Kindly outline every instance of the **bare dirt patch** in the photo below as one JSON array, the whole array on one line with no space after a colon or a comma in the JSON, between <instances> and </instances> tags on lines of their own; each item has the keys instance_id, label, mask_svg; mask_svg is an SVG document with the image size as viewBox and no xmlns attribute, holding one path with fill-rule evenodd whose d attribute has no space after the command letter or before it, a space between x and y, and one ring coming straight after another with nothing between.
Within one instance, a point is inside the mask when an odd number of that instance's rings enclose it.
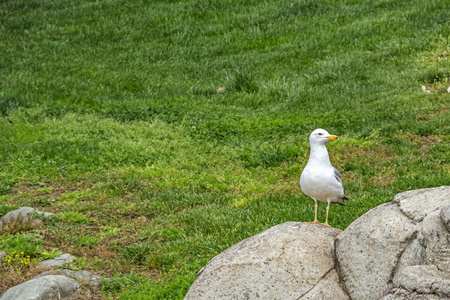
<instances>
[{"instance_id":1,"label":"bare dirt patch","mask_svg":"<svg viewBox=\"0 0 450 300\"><path fill-rule=\"evenodd\" d=\"M429 136L409 135L397 135L397 137L405 141L416 143L421 149L424 153L428 152L429 149L438 142L441 138L440 136Z\"/></svg>"}]
</instances>

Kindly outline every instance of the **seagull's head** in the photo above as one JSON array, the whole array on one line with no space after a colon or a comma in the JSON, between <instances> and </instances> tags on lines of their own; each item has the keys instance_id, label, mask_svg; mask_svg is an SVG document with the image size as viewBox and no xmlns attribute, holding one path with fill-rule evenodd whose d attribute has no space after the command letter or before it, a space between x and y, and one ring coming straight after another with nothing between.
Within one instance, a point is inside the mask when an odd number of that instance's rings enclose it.
<instances>
[{"instance_id":1,"label":"seagull's head","mask_svg":"<svg viewBox=\"0 0 450 300\"><path fill-rule=\"evenodd\" d=\"M319 144L324 145L327 141L332 140L336 140L340 139L335 135L332 135L327 132L326 130L322 129L315 129L311 134L309 138L310 144Z\"/></svg>"}]
</instances>

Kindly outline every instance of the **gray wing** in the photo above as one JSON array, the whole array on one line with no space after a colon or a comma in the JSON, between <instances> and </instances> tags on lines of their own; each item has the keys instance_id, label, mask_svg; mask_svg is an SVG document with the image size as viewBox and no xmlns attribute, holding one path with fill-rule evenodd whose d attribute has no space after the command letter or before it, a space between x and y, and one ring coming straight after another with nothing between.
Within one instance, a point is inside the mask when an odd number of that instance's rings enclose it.
<instances>
[{"instance_id":1,"label":"gray wing","mask_svg":"<svg viewBox=\"0 0 450 300\"><path fill-rule=\"evenodd\" d=\"M336 180L342 185L342 182L341 177L339 171L335 168L333 167Z\"/></svg>"},{"instance_id":2,"label":"gray wing","mask_svg":"<svg viewBox=\"0 0 450 300\"><path fill-rule=\"evenodd\" d=\"M341 185L341 186L343 190L343 186L339 171L335 168L333 167L335 175L335 177L338 183ZM345 205L345 204L343 200L348 200L348 198L344 196L340 199L342 199L342 202L337 202L338 204L346 206Z\"/></svg>"}]
</instances>

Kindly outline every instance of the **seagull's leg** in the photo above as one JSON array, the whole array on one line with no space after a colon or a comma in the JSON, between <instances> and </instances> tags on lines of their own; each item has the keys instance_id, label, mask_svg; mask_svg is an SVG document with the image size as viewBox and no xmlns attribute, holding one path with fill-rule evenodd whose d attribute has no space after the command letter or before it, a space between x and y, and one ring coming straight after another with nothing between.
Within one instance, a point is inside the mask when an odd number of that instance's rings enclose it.
<instances>
[{"instance_id":1,"label":"seagull's leg","mask_svg":"<svg viewBox=\"0 0 450 300\"><path fill-rule=\"evenodd\" d=\"M329 197L327 200L326 216L326 222L322 224L325 226L331 227L328 223L328 216L330 204L331 199Z\"/></svg>"},{"instance_id":2,"label":"seagull's leg","mask_svg":"<svg viewBox=\"0 0 450 300\"><path fill-rule=\"evenodd\" d=\"M315 218L313 222L310 222L314 224L319 224L317 216L318 210L318 204L316 199L312 199L315 201Z\"/></svg>"}]
</instances>

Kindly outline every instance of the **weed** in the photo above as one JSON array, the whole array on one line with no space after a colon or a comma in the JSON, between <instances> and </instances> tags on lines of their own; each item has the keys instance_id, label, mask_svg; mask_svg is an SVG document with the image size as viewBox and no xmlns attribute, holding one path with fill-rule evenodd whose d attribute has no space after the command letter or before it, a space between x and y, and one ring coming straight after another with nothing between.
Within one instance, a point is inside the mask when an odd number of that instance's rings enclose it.
<instances>
[{"instance_id":1,"label":"weed","mask_svg":"<svg viewBox=\"0 0 450 300\"><path fill-rule=\"evenodd\" d=\"M252 203L257 201L257 198L253 197L238 197L238 198L233 200L230 204L230 206L237 208L242 208L251 205Z\"/></svg>"},{"instance_id":2,"label":"weed","mask_svg":"<svg viewBox=\"0 0 450 300\"><path fill-rule=\"evenodd\" d=\"M88 246L90 247L95 245L99 243L99 239L95 237L91 236L85 236L78 238L75 242L77 245L82 246Z\"/></svg>"},{"instance_id":3,"label":"weed","mask_svg":"<svg viewBox=\"0 0 450 300\"><path fill-rule=\"evenodd\" d=\"M65 212L67 213L62 213L60 216L63 220L74 223L86 223L90 222L88 218L82 214L77 212Z\"/></svg>"},{"instance_id":4,"label":"weed","mask_svg":"<svg viewBox=\"0 0 450 300\"><path fill-rule=\"evenodd\" d=\"M14 97L7 98L0 95L0 114L7 116L10 112L19 108L20 107L27 107L29 106L26 101L22 98Z\"/></svg>"},{"instance_id":5,"label":"weed","mask_svg":"<svg viewBox=\"0 0 450 300\"><path fill-rule=\"evenodd\" d=\"M39 265L39 263L31 261L30 263L25 264L20 262L12 264L10 263L3 263L0 269L0 289L5 290L18 284L19 283L24 282L33 278L41 273L47 269Z\"/></svg>"},{"instance_id":6,"label":"weed","mask_svg":"<svg viewBox=\"0 0 450 300\"><path fill-rule=\"evenodd\" d=\"M5 240L2 244L2 248L6 250L9 253L13 253L19 254L21 253L26 256L36 257L40 256L42 252L41 249L44 242L44 237L35 232L31 234L20 234L11 236Z\"/></svg>"},{"instance_id":7,"label":"weed","mask_svg":"<svg viewBox=\"0 0 450 300\"><path fill-rule=\"evenodd\" d=\"M133 245L127 246L121 250L123 257L129 261L130 263L139 264L143 264L146 259L152 250L151 246L150 246L146 244L135 244Z\"/></svg>"},{"instance_id":8,"label":"weed","mask_svg":"<svg viewBox=\"0 0 450 300\"><path fill-rule=\"evenodd\" d=\"M228 81L231 83L230 89L235 91L238 92L242 92L253 93L258 91L258 87L254 78L252 74L239 69L236 69L233 74L234 75L227 76Z\"/></svg>"},{"instance_id":9,"label":"weed","mask_svg":"<svg viewBox=\"0 0 450 300\"><path fill-rule=\"evenodd\" d=\"M173 265L173 264L176 260L177 255L173 253L160 253L156 254L151 254L146 257L145 262L145 263L148 267L157 269L166 268L169 266Z\"/></svg>"},{"instance_id":10,"label":"weed","mask_svg":"<svg viewBox=\"0 0 450 300\"><path fill-rule=\"evenodd\" d=\"M126 290L137 286L141 284L143 281L142 276L141 278L138 274L132 273L130 273L124 276L114 275L115 276L102 281L102 285L101 289L103 293L110 294L116 294L124 290Z\"/></svg>"},{"instance_id":11,"label":"weed","mask_svg":"<svg viewBox=\"0 0 450 300\"><path fill-rule=\"evenodd\" d=\"M20 207L17 205L9 205L4 203L5 201L5 199L1 199L3 200L0 200L0 217L2 217L8 213L9 212L17 209Z\"/></svg>"},{"instance_id":12,"label":"weed","mask_svg":"<svg viewBox=\"0 0 450 300\"><path fill-rule=\"evenodd\" d=\"M32 219L24 220L23 219L21 215L20 215L15 219L7 222L5 221L1 223L0 224L0 232L7 232L13 234L19 233L27 231L38 228L41 224L33 221Z\"/></svg>"},{"instance_id":13,"label":"weed","mask_svg":"<svg viewBox=\"0 0 450 300\"><path fill-rule=\"evenodd\" d=\"M47 259L53 259L63 254L63 252L56 249L53 249L49 251L45 251L41 253L42 257L42 258Z\"/></svg>"}]
</instances>

